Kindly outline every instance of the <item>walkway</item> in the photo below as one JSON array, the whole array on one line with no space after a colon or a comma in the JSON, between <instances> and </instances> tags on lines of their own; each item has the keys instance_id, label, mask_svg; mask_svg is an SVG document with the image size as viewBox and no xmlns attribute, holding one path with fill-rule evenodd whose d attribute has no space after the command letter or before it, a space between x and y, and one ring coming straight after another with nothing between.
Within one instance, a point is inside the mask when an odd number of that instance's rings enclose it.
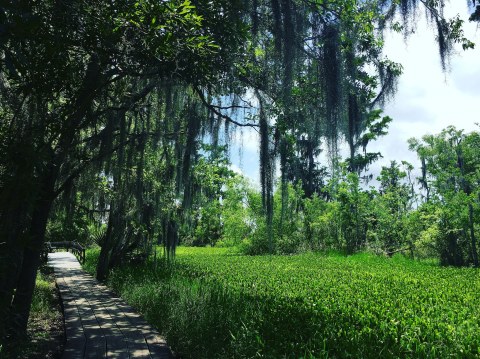
<instances>
[{"instance_id":1,"label":"walkway","mask_svg":"<svg viewBox=\"0 0 480 359\"><path fill-rule=\"evenodd\" d=\"M65 320L66 342L63 359L90 358L157 358L161 359L174 358L164 339L138 314L129 306L89 275L82 270L79 263L72 253L64 252L58 252L48 254L49 264L54 268L56 280L62 300Z\"/></svg>"}]
</instances>

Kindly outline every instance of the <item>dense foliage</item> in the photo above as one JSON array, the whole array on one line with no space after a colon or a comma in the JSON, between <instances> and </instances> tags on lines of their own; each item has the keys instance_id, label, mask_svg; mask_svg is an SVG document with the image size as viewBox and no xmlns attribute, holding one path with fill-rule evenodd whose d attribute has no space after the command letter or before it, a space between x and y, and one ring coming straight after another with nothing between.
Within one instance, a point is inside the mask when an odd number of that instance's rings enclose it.
<instances>
[{"instance_id":1,"label":"dense foliage","mask_svg":"<svg viewBox=\"0 0 480 359\"><path fill-rule=\"evenodd\" d=\"M148 184L143 185L144 170L156 166L155 160L168 155L154 151L160 147L171 155L175 152L174 142L182 143L196 134L201 125L189 126L176 121L181 113L193 113L188 119L190 123L199 118L194 114L201 101L186 98L194 93L193 87L216 83L221 84L222 76L231 68L233 59L241 60L246 28L240 16L241 1L197 1L195 6L189 1L131 1L67 2L22 0L4 2L0 8L1 35L0 48L1 53L0 194L0 305L1 318L0 335L2 341L9 325L14 335L25 332L39 258L51 212L58 205L63 212L56 217L65 219L67 230L75 229L75 222L83 213L104 216L109 210L109 227L103 241L104 254L99 269L100 277L116 259L137 242L140 234L150 230L149 221L153 214L143 193L149 190ZM99 190L82 196L77 194L77 185ZM133 165L137 166L136 177L131 176ZM78 207L77 197L84 202ZM152 102L158 106L150 110Z\"/></svg>"},{"instance_id":2,"label":"dense foliage","mask_svg":"<svg viewBox=\"0 0 480 359\"><path fill-rule=\"evenodd\" d=\"M307 358L338 357L386 358L395 357L474 357L479 355L478 316L480 308L476 299L479 286L477 271L473 269L440 268L432 261L416 262L398 257L388 259L363 254L347 257L336 255L305 254L292 256L243 256L230 251L212 248L179 248L173 268L161 262L150 262L140 267L122 267L113 272L109 283L128 301L139 309L166 334L169 342L178 348L185 357L200 358L254 358L302 357ZM89 252L89 261L94 261L99 253Z\"/></svg>"},{"instance_id":3,"label":"dense foliage","mask_svg":"<svg viewBox=\"0 0 480 359\"><path fill-rule=\"evenodd\" d=\"M411 148L417 151L418 155L422 162L422 174L421 183L426 192L427 202L433 206L437 212L440 252L442 262L446 264L463 265L467 263L472 263L478 268L477 238L479 226L480 194L479 190L480 178L479 168L480 132L466 133L451 126L437 135L425 135L420 142L414 139L410 141Z\"/></svg>"},{"instance_id":4,"label":"dense foliage","mask_svg":"<svg viewBox=\"0 0 480 359\"><path fill-rule=\"evenodd\" d=\"M271 252L287 254L311 250L317 251L336 250L349 254L366 250L374 253L391 255L400 252L418 258L433 257L440 258L443 265L476 265L477 249L479 197L478 190L479 178L478 132L466 133L450 127L441 133L410 140L411 149L416 151L423 166L417 169L407 162L398 163L393 160L389 166L384 166L376 180L377 185L367 187L363 178L356 173L348 171L348 163L340 163L335 174L325 175L320 195L306 196L301 184L287 186L287 201L283 196L284 189L279 183L273 197L273 211L271 221L272 239L269 238L267 222L263 210L260 192L238 175L228 171L226 163L201 160L202 176L197 177L203 183L200 187L213 188L211 184L216 182L216 194L205 201L196 202L195 222L182 228L179 241L188 245L217 245L238 247L246 253L259 254ZM219 173L229 173L229 176L218 176ZM414 173L421 173L417 179Z\"/></svg>"}]
</instances>

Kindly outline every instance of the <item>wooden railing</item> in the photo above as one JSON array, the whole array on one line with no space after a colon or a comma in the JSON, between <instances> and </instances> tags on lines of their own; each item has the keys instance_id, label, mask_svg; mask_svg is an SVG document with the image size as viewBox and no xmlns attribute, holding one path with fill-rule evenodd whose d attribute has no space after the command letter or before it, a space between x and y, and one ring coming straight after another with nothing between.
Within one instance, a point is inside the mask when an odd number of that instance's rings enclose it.
<instances>
[{"instance_id":1,"label":"wooden railing","mask_svg":"<svg viewBox=\"0 0 480 359\"><path fill-rule=\"evenodd\" d=\"M53 252L58 249L67 249L65 250L70 251L75 255L76 255L82 265L85 261L85 248L77 242L72 242L64 241L62 242L46 242L44 248L42 255L45 259L48 254Z\"/></svg>"}]
</instances>

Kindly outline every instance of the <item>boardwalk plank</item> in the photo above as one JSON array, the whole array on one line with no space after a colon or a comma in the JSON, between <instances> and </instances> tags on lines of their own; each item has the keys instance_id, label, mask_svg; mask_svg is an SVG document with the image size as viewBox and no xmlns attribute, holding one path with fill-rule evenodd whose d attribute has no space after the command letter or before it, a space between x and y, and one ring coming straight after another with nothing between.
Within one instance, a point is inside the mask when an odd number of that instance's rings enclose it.
<instances>
[{"instance_id":1,"label":"boardwalk plank","mask_svg":"<svg viewBox=\"0 0 480 359\"><path fill-rule=\"evenodd\" d=\"M81 359L84 357L85 347L85 339L84 337L78 338L73 338L69 337L67 341L62 357L62 359Z\"/></svg>"},{"instance_id":2,"label":"boardwalk plank","mask_svg":"<svg viewBox=\"0 0 480 359\"><path fill-rule=\"evenodd\" d=\"M84 358L98 359L105 358L106 358L106 354L107 352L106 347L106 343L105 338L93 337L94 338L87 339Z\"/></svg>"},{"instance_id":3,"label":"boardwalk plank","mask_svg":"<svg viewBox=\"0 0 480 359\"><path fill-rule=\"evenodd\" d=\"M72 254L64 252L49 254L49 262L54 268L57 285L59 289L63 304L66 336L67 340L62 359L93 358L112 358L116 359L139 358L151 358L168 359L173 358L172 353L165 341L152 326L147 323L135 310L82 270L77 260Z\"/></svg>"}]
</instances>

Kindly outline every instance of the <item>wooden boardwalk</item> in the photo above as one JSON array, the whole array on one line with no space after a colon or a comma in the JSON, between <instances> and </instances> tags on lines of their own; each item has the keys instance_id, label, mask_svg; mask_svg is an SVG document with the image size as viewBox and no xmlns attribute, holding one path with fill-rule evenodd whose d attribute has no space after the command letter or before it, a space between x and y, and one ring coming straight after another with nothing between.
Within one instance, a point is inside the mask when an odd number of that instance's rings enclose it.
<instances>
[{"instance_id":1,"label":"wooden boardwalk","mask_svg":"<svg viewBox=\"0 0 480 359\"><path fill-rule=\"evenodd\" d=\"M56 280L63 304L66 336L65 350L62 358L66 359L83 358L158 358L162 359L174 358L165 341L152 326L147 323L135 310L120 299L115 297L105 286L101 285L92 277L82 270L79 263L73 254L66 252L58 252L48 254L49 264L54 268Z\"/></svg>"}]
</instances>

